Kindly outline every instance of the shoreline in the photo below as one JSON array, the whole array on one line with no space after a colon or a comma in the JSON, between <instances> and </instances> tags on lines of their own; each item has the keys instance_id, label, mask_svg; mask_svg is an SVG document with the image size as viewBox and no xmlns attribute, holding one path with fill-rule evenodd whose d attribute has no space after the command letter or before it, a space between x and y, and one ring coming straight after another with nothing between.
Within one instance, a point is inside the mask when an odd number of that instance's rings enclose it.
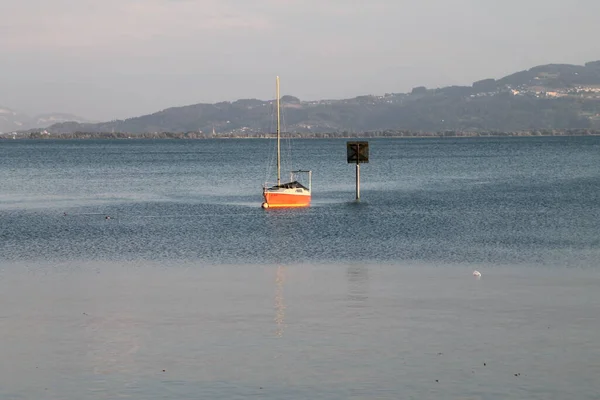
<instances>
[{"instance_id":1,"label":"shoreline","mask_svg":"<svg viewBox=\"0 0 600 400\"><path fill-rule=\"evenodd\" d=\"M454 131L440 132L403 132L375 131L352 134L336 133L287 133L285 139L346 139L369 138L409 139L446 138L492 138L525 137L577 137L600 136L600 131L575 129L547 132L550 130L538 131L494 132L458 132ZM272 139L273 135L257 134L232 134L212 135L208 136L192 132L186 133L163 132L159 133L143 133L137 134L121 133L79 132L70 134L36 133L6 134L0 134L0 141L5 140L83 140L112 139L129 140L150 139L173 140L198 140L221 139Z\"/></svg>"}]
</instances>

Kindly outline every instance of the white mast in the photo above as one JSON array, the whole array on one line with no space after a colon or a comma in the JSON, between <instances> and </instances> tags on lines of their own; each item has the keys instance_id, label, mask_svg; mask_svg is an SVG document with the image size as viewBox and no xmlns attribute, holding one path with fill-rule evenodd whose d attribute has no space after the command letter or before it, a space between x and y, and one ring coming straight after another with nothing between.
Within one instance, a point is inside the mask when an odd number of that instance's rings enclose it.
<instances>
[{"instance_id":1,"label":"white mast","mask_svg":"<svg viewBox=\"0 0 600 400\"><path fill-rule=\"evenodd\" d=\"M276 101L277 123L277 185L280 185L281 178L280 169L281 165L280 160L280 87L279 76L276 76L276 94L277 98Z\"/></svg>"}]
</instances>

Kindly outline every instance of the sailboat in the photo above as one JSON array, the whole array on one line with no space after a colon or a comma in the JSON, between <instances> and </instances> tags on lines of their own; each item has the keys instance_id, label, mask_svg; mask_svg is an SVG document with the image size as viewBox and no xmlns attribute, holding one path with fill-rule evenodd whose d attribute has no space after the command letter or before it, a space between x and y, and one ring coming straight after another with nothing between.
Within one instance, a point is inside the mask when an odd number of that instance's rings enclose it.
<instances>
[{"instance_id":1,"label":"sailboat","mask_svg":"<svg viewBox=\"0 0 600 400\"><path fill-rule=\"evenodd\" d=\"M281 135L280 98L280 87L279 76L276 77L276 91L277 137L277 184L272 186L266 183L263 186L263 193L264 201L261 208L281 208L304 207L310 206L311 197L312 171L299 170L291 171L290 181L282 183L281 178L281 153L280 149ZM295 179L295 175L302 174L308 174L308 187L303 185Z\"/></svg>"}]
</instances>

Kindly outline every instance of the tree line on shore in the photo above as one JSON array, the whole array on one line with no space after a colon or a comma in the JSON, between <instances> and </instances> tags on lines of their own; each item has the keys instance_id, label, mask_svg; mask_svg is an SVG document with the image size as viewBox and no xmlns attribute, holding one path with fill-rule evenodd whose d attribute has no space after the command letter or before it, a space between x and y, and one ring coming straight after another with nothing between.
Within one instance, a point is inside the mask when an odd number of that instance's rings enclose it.
<instances>
[{"instance_id":1,"label":"tree line on shore","mask_svg":"<svg viewBox=\"0 0 600 400\"><path fill-rule=\"evenodd\" d=\"M362 132L350 132L346 131L323 133L284 133L284 137L297 138L365 138L388 137L403 137L407 138L416 137L500 137L523 136L589 136L600 135L600 130L588 129L548 129L513 131L461 131L457 130L435 131L390 130L378 130ZM238 133L225 133L216 135L193 132L182 133L178 132L156 132L135 134L124 132L84 132L62 133L47 133L43 131L36 131L18 135L6 136L0 135L0 139L119 139L207 139L230 138L272 138L275 134L254 133L250 132Z\"/></svg>"}]
</instances>

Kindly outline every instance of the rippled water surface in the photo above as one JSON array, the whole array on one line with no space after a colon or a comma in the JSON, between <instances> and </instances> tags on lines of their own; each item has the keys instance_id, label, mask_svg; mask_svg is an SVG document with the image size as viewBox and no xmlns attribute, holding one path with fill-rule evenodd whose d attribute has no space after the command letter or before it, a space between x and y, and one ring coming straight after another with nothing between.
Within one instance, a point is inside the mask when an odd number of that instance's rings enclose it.
<instances>
[{"instance_id":1,"label":"rippled water surface","mask_svg":"<svg viewBox=\"0 0 600 400\"><path fill-rule=\"evenodd\" d=\"M600 138L555 138L451 139L370 139L371 163L361 166L361 203L354 202L354 167L345 162L345 140L292 140L294 168L313 169L313 207L301 210L261 210L260 185L274 176L267 167L273 156L271 140L115 141L0 141L0 359L0 399L82 399L309 398L598 399L600 354L598 347L600 289ZM478 281L471 275L475 268L484 274Z\"/></svg>"}]
</instances>

